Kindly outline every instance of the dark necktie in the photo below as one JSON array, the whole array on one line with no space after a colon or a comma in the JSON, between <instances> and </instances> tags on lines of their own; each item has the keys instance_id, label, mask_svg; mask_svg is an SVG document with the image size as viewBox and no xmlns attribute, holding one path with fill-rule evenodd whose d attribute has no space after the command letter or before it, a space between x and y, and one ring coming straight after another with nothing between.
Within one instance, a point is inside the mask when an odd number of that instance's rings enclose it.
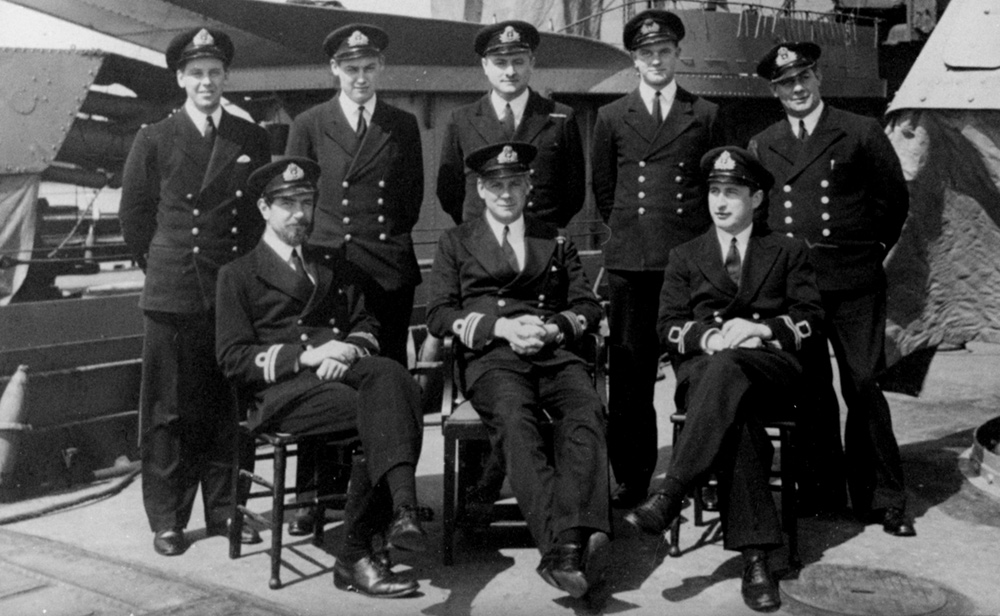
<instances>
[{"instance_id":1,"label":"dark necktie","mask_svg":"<svg viewBox=\"0 0 1000 616\"><path fill-rule=\"evenodd\" d=\"M297 250L293 250L289 263L291 267L303 280L311 285L312 281L309 277L304 264Z\"/></svg>"},{"instance_id":2,"label":"dark necktie","mask_svg":"<svg viewBox=\"0 0 1000 616\"><path fill-rule=\"evenodd\" d=\"M520 269L516 255L513 248L508 239L509 233L509 226L505 226L502 235L501 247L503 252L510 267L515 273L519 273Z\"/></svg>"},{"instance_id":3,"label":"dark necktie","mask_svg":"<svg viewBox=\"0 0 1000 616\"><path fill-rule=\"evenodd\" d=\"M503 116L501 122L504 128L507 139L513 139L516 128L515 126L514 115L511 107L508 102L505 107Z\"/></svg>"},{"instance_id":4,"label":"dark necktie","mask_svg":"<svg viewBox=\"0 0 1000 616\"><path fill-rule=\"evenodd\" d=\"M358 113L358 120L357 124L356 129L357 136L359 141L363 140L367 130L367 123L365 119L365 110L364 106L359 106Z\"/></svg>"},{"instance_id":5,"label":"dark necktie","mask_svg":"<svg viewBox=\"0 0 1000 616\"><path fill-rule=\"evenodd\" d=\"M661 123L662 125L663 117L661 105L661 93L657 90L654 94L653 103L652 107L654 120L658 127Z\"/></svg>"},{"instance_id":6,"label":"dark necktie","mask_svg":"<svg viewBox=\"0 0 1000 616\"><path fill-rule=\"evenodd\" d=\"M216 135L216 127L212 116L210 114L207 118L205 132L205 138L208 143L213 143Z\"/></svg>"},{"instance_id":7,"label":"dark necktie","mask_svg":"<svg viewBox=\"0 0 1000 616\"><path fill-rule=\"evenodd\" d=\"M800 142L804 143L808 139L809 135L805 125L804 120L800 119L799 122L799 138Z\"/></svg>"},{"instance_id":8,"label":"dark necktie","mask_svg":"<svg viewBox=\"0 0 1000 616\"><path fill-rule=\"evenodd\" d=\"M737 243L737 239L733 236L724 264L727 272L732 281L739 287L741 268L741 260L738 249Z\"/></svg>"}]
</instances>

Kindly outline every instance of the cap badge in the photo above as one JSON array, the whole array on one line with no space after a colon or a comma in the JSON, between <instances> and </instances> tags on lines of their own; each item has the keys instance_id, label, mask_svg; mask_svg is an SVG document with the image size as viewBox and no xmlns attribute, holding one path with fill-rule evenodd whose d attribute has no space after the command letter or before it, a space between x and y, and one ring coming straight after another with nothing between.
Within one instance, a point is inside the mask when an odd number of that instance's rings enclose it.
<instances>
[{"instance_id":1,"label":"cap badge","mask_svg":"<svg viewBox=\"0 0 1000 616\"><path fill-rule=\"evenodd\" d=\"M782 67L798 60L798 55L793 51L785 47L780 47L777 52L776 66Z\"/></svg>"},{"instance_id":2,"label":"cap badge","mask_svg":"<svg viewBox=\"0 0 1000 616\"><path fill-rule=\"evenodd\" d=\"M356 29L350 36L347 40L348 47L354 47L365 46L369 45L369 37L360 31Z\"/></svg>"},{"instance_id":3,"label":"cap badge","mask_svg":"<svg viewBox=\"0 0 1000 616\"><path fill-rule=\"evenodd\" d=\"M519 159L517 153L510 145L504 147L502 151L497 158L498 163L505 164L517 163Z\"/></svg>"},{"instance_id":4,"label":"cap badge","mask_svg":"<svg viewBox=\"0 0 1000 616\"><path fill-rule=\"evenodd\" d=\"M713 168L716 170L730 171L736 168L736 161L733 159L728 151L723 151L721 155L718 156L714 163Z\"/></svg>"},{"instance_id":5,"label":"cap badge","mask_svg":"<svg viewBox=\"0 0 1000 616\"><path fill-rule=\"evenodd\" d=\"M297 181L303 179L305 175L303 170L299 166L294 163L290 163L283 172L283 179L287 182Z\"/></svg>"},{"instance_id":6,"label":"cap badge","mask_svg":"<svg viewBox=\"0 0 1000 616\"><path fill-rule=\"evenodd\" d=\"M215 45L215 41L211 34L207 30L203 28L195 35L192 41L194 45L199 47Z\"/></svg>"},{"instance_id":7,"label":"cap badge","mask_svg":"<svg viewBox=\"0 0 1000 616\"><path fill-rule=\"evenodd\" d=\"M508 44L509 43L519 42L521 39L520 33L512 26L507 26L499 36L500 43Z\"/></svg>"},{"instance_id":8,"label":"cap badge","mask_svg":"<svg viewBox=\"0 0 1000 616\"><path fill-rule=\"evenodd\" d=\"M661 26L658 22L650 18L645 20L642 24L640 29L640 33L644 35L647 34L660 32Z\"/></svg>"}]
</instances>

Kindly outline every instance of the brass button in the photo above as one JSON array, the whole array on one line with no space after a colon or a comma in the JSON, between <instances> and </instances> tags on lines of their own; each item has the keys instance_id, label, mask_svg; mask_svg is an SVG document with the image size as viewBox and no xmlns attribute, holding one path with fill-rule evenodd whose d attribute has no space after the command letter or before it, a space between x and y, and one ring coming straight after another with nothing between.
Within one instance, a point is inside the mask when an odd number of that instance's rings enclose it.
<instances>
[{"instance_id":1,"label":"brass button","mask_svg":"<svg viewBox=\"0 0 1000 616\"><path fill-rule=\"evenodd\" d=\"M644 199L645 195L645 193L641 191L638 194L638 198L640 199Z\"/></svg>"},{"instance_id":2,"label":"brass button","mask_svg":"<svg viewBox=\"0 0 1000 616\"><path fill-rule=\"evenodd\" d=\"M677 193L676 195L676 199L678 200L682 200L683 198L683 193Z\"/></svg>"},{"instance_id":3,"label":"brass button","mask_svg":"<svg viewBox=\"0 0 1000 616\"><path fill-rule=\"evenodd\" d=\"M333 326L332 331L335 335L339 335L341 333L339 328Z\"/></svg>"},{"instance_id":4,"label":"brass button","mask_svg":"<svg viewBox=\"0 0 1000 616\"><path fill-rule=\"evenodd\" d=\"M238 248L235 244L231 249L232 252L238 252Z\"/></svg>"},{"instance_id":5,"label":"brass button","mask_svg":"<svg viewBox=\"0 0 1000 616\"><path fill-rule=\"evenodd\" d=\"M197 246L196 246L192 248L192 250L193 254L197 254L200 252L200 248Z\"/></svg>"},{"instance_id":6,"label":"brass button","mask_svg":"<svg viewBox=\"0 0 1000 616\"><path fill-rule=\"evenodd\" d=\"M821 216L822 220L826 221L830 219L830 214L826 212L825 212L821 214Z\"/></svg>"},{"instance_id":7,"label":"brass button","mask_svg":"<svg viewBox=\"0 0 1000 616\"><path fill-rule=\"evenodd\" d=\"M303 320L302 319L298 319L296 323L301 326L303 324Z\"/></svg>"},{"instance_id":8,"label":"brass button","mask_svg":"<svg viewBox=\"0 0 1000 616\"><path fill-rule=\"evenodd\" d=\"M304 342L308 340L308 335L304 333L300 335L300 340Z\"/></svg>"},{"instance_id":9,"label":"brass button","mask_svg":"<svg viewBox=\"0 0 1000 616\"><path fill-rule=\"evenodd\" d=\"M823 229L822 231L822 235L825 237L829 237L831 233L829 229Z\"/></svg>"},{"instance_id":10,"label":"brass button","mask_svg":"<svg viewBox=\"0 0 1000 616\"><path fill-rule=\"evenodd\" d=\"M200 215L200 210L196 208L192 211L193 217L194 215L196 217Z\"/></svg>"},{"instance_id":11,"label":"brass button","mask_svg":"<svg viewBox=\"0 0 1000 616\"><path fill-rule=\"evenodd\" d=\"M506 306L506 300L502 299L501 299L497 301L498 306L502 307Z\"/></svg>"},{"instance_id":12,"label":"brass button","mask_svg":"<svg viewBox=\"0 0 1000 616\"><path fill-rule=\"evenodd\" d=\"M820 200L823 205L828 204L830 201L829 197L827 196L823 196Z\"/></svg>"},{"instance_id":13,"label":"brass button","mask_svg":"<svg viewBox=\"0 0 1000 616\"><path fill-rule=\"evenodd\" d=\"M786 216L784 219L785 224L791 224L793 221L792 217L790 216Z\"/></svg>"},{"instance_id":14,"label":"brass button","mask_svg":"<svg viewBox=\"0 0 1000 616\"><path fill-rule=\"evenodd\" d=\"M385 223L385 216L383 215L379 215L377 219L379 223Z\"/></svg>"},{"instance_id":15,"label":"brass button","mask_svg":"<svg viewBox=\"0 0 1000 616\"><path fill-rule=\"evenodd\" d=\"M794 234L791 232L787 232L786 235L788 237L794 237Z\"/></svg>"},{"instance_id":16,"label":"brass button","mask_svg":"<svg viewBox=\"0 0 1000 616\"><path fill-rule=\"evenodd\" d=\"M638 178L638 180L640 183L644 183L646 180L645 176L640 175Z\"/></svg>"},{"instance_id":17,"label":"brass button","mask_svg":"<svg viewBox=\"0 0 1000 616\"><path fill-rule=\"evenodd\" d=\"M384 188L385 187L385 183L384 180L380 180L378 184L380 188Z\"/></svg>"},{"instance_id":18,"label":"brass button","mask_svg":"<svg viewBox=\"0 0 1000 616\"><path fill-rule=\"evenodd\" d=\"M345 206L349 205L349 200L347 199L343 199L342 201L342 205Z\"/></svg>"},{"instance_id":19,"label":"brass button","mask_svg":"<svg viewBox=\"0 0 1000 616\"><path fill-rule=\"evenodd\" d=\"M829 181L825 179L821 181L820 184L822 188L826 188L829 187Z\"/></svg>"},{"instance_id":20,"label":"brass button","mask_svg":"<svg viewBox=\"0 0 1000 616\"><path fill-rule=\"evenodd\" d=\"M238 211L237 208L233 208L231 211L231 213L233 216L237 216L238 215Z\"/></svg>"},{"instance_id":21,"label":"brass button","mask_svg":"<svg viewBox=\"0 0 1000 616\"><path fill-rule=\"evenodd\" d=\"M643 215L646 211L644 207L639 207L638 209L638 213L639 215Z\"/></svg>"},{"instance_id":22,"label":"brass button","mask_svg":"<svg viewBox=\"0 0 1000 616\"><path fill-rule=\"evenodd\" d=\"M349 187L349 183L347 181L343 181L342 183L342 187L344 188L348 188Z\"/></svg>"},{"instance_id":23,"label":"brass button","mask_svg":"<svg viewBox=\"0 0 1000 616\"><path fill-rule=\"evenodd\" d=\"M331 318L330 320L329 318L329 324L332 325L330 326L335 325L336 320L335 318Z\"/></svg>"},{"instance_id":24,"label":"brass button","mask_svg":"<svg viewBox=\"0 0 1000 616\"><path fill-rule=\"evenodd\" d=\"M784 207L789 209L792 208L793 205L791 201L785 201L784 203Z\"/></svg>"},{"instance_id":25,"label":"brass button","mask_svg":"<svg viewBox=\"0 0 1000 616\"><path fill-rule=\"evenodd\" d=\"M234 227L231 228L231 234L235 235L238 234L238 228L234 226Z\"/></svg>"},{"instance_id":26,"label":"brass button","mask_svg":"<svg viewBox=\"0 0 1000 616\"><path fill-rule=\"evenodd\" d=\"M785 185L783 186L783 190L786 194L787 193L791 192L792 188L790 185Z\"/></svg>"},{"instance_id":27,"label":"brass button","mask_svg":"<svg viewBox=\"0 0 1000 616\"><path fill-rule=\"evenodd\" d=\"M377 204L381 206L382 205L384 204L384 199L382 198L378 198L377 200Z\"/></svg>"},{"instance_id":28,"label":"brass button","mask_svg":"<svg viewBox=\"0 0 1000 616\"><path fill-rule=\"evenodd\" d=\"M343 219L343 223L346 224L350 224L350 217L345 216Z\"/></svg>"},{"instance_id":29,"label":"brass button","mask_svg":"<svg viewBox=\"0 0 1000 616\"><path fill-rule=\"evenodd\" d=\"M683 179L683 177L679 175L677 176L676 176L675 180L677 183L681 183Z\"/></svg>"},{"instance_id":30,"label":"brass button","mask_svg":"<svg viewBox=\"0 0 1000 616\"><path fill-rule=\"evenodd\" d=\"M381 241L385 241L387 239L387 235L385 233L381 233L379 236L379 240Z\"/></svg>"},{"instance_id":31,"label":"brass button","mask_svg":"<svg viewBox=\"0 0 1000 616\"><path fill-rule=\"evenodd\" d=\"M235 195L238 198L243 196L243 194L242 190L236 190Z\"/></svg>"},{"instance_id":32,"label":"brass button","mask_svg":"<svg viewBox=\"0 0 1000 616\"><path fill-rule=\"evenodd\" d=\"M638 165L640 168L644 168L646 166L646 162L644 161L640 161L638 164Z\"/></svg>"},{"instance_id":33,"label":"brass button","mask_svg":"<svg viewBox=\"0 0 1000 616\"><path fill-rule=\"evenodd\" d=\"M676 212L678 213L676 214L682 214L684 210L683 208L677 208Z\"/></svg>"},{"instance_id":34,"label":"brass button","mask_svg":"<svg viewBox=\"0 0 1000 616\"><path fill-rule=\"evenodd\" d=\"M540 301L544 301L546 296L544 294L540 294L538 297L539 302Z\"/></svg>"},{"instance_id":35,"label":"brass button","mask_svg":"<svg viewBox=\"0 0 1000 616\"><path fill-rule=\"evenodd\" d=\"M351 241L352 236L350 235L352 234L345 234L344 239L344 240L348 242Z\"/></svg>"},{"instance_id":36,"label":"brass button","mask_svg":"<svg viewBox=\"0 0 1000 616\"><path fill-rule=\"evenodd\" d=\"M197 235L199 234L199 230L197 227L193 227L192 230L192 235L198 236Z\"/></svg>"}]
</instances>

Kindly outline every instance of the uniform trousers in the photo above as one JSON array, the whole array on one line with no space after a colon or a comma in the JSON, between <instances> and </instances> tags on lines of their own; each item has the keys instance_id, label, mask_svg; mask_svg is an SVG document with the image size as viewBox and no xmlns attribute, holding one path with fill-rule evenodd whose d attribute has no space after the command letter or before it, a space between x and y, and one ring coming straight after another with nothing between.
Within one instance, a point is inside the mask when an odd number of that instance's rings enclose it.
<instances>
[{"instance_id":1,"label":"uniform trousers","mask_svg":"<svg viewBox=\"0 0 1000 616\"><path fill-rule=\"evenodd\" d=\"M155 532L186 528L200 484L207 525L212 528L223 525L230 516L232 507L232 461L236 441L237 417L230 387L215 360L215 321L212 312L181 314L146 311L144 315L144 337L140 410L140 429L143 502L151 529Z\"/></svg>"},{"instance_id":2,"label":"uniform trousers","mask_svg":"<svg viewBox=\"0 0 1000 616\"><path fill-rule=\"evenodd\" d=\"M730 349L709 355L698 356L685 362L679 369L676 399L677 407L686 411L686 422L678 440L674 444L670 464L664 484L665 491L679 497L704 480L708 473L715 471L719 478L719 499L724 548L734 550L755 547L772 547L782 544L781 525L769 486L769 477L773 447L764 427L765 421L788 418L802 372L800 364L791 354L773 349Z\"/></svg>"},{"instance_id":3,"label":"uniform trousers","mask_svg":"<svg viewBox=\"0 0 1000 616\"><path fill-rule=\"evenodd\" d=\"M395 290L373 289L366 301L366 307L379 321L379 331L380 355L396 361L405 367L408 363L407 352L407 344L415 291L415 287L405 286Z\"/></svg>"},{"instance_id":4,"label":"uniform trousers","mask_svg":"<svg viewBox=\"0 0 1000 616\"><path fill-rule=\"evenodd\" d=\"M422 444L422 413L419 401L419 389L407 370L394 361L381 357L364 357L355 362L339 381L321 381L311 372L300 373L296 378L315 381L314 387L304 389L301 395L277 411L259 427L258 431L278 430L301 435L357 431L363 452L353 456L347 504L345 510L345 533L347 548L354 551L351 559L361 556L370 544L371 537L384 531L392 516L392 500L383 477L388 470L400 464L409 464L415 469ZM321 493L327 493L325 481L319 488ZM324 448L313 445L311 450L320 452ZM329 475L321 471L320 478L329 479Z\"/></svg>"},{"instance_id":5,"label":"uniform trousers","mask_svg":"<svg viewBox=\"0 0 1000 616\"><path fill-rule=\"evenodd\" d=\"M608 310L609 324L609 375L610 381L608 438L609 454L616 481L643 492L647 489L658 457L656 412L653 404L654 392L659 363L659 347L656 329L660 292L663 281L663 271L634 271L608 270L610 305Z\"/></svg>"},{"instance_id":6,"label":"uniform trousers","mask_svg":"<svg viewBox=\"0 0 1000 616\"><path fill-rule=\"evenodd\" d=\"M493 369L480 376L470 389L470 400L489 430L492 447L502 449L512 489L537 546L543 554L553 545L560 532L577 527L609 532L610 526L605 422L602 403L583 364L571 363L552 367L532 365L526 370ZM550 449L545 441L542 425L547 414L553 422L553 442Z\"/></svg>"},{"instance_id":7,"label":"uniform trousers","mask_svg":"<svg viewBox=\"0 0 1000 616\"><path fill-rule=\"evenodd\" d=\"M841 391L847 407L847 415L844 436L844 448L848 489L854 511L863 516L870 512L892 507L904 509L906 500L900 451L893 431L890 409L877 380L885 365L884 352L886 317L886 293L884 284L867 289L842 291L820 291L825 314L824 328L832 344L839 368ZM824 387L820 395L828 400L836 400L833 384L831 364L829 360L817 363L816 380Z\"/></svg>"}]
</instances>

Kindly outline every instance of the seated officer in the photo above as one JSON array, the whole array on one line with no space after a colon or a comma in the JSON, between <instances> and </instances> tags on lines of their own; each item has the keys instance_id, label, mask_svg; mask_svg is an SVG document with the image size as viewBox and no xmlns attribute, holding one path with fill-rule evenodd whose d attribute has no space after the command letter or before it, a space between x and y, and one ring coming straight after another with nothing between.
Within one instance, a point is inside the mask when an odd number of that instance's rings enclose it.
<instances>
[{"instance_id":1,"label":"seated officer","mask_svg":"<svg viewBox=\"0 0 1000 616\"><path fill-rule=\"evenodd\" d=\"M416 515L415 467L421 449L422 423L418 388L405 368L393 361L373 355L379 351L378 323L366 310L362 285L363 275L336 255L303 245L311 230L319 166L307 158L291 158L264 165L250 177L249 186L267 226L256 249L219 270L216 356L226 376L255 399L256 406L248 419L254 430L278 430L303 435L357 429L365 457L356 459L345 515L345 541L333 573L336 587L378 597L397 597L415 593L417 582L401 579L391 572L386 560L371 554L372 537L386 531L389 544L404 550L424 550L425 535Z\"/></svg>"},{"instance_id":2,"label":"seated officer","mask_svg":"<svg viewBox=\"0 0 1000 616\"><path fill-rule=\"evenodd\" d=\"M543 556L537 571L548 583L578 598L588 591L587 562L594 550L608 541L609 513L604 408L581 359L566 346L597 326L602 312L584 275L576 248L548 224L523 217L529 185L529 166L537 150L527 143L505 142L483 147L467 156L465 162L477 175L477 192L485 202L486 212L442 233L430 278L428 328L434 336L454 335L466 360L467 394L490 431L492 446L501 449L511 485L531 532ZM540 430L544 410L554 421L554 456L550 462Z\"/></svg>"},{"instance_id":3,"label":"seated officer","mask_svg":"<svg viewBox=\"0 0 1000 616\"><path fill-rule=\"evenodd\" d=\"M768 484L773 449L763 427L771 409L790 409L801 374L800 354L822 316L814 273L807 261L807 249L800 241L770 233L766 226L766 196L773 179L752 154L734 146L711 149L700 162L709 184L708 201L715 228L671 251L661 292L657 330L660 342L672 356L677 377L676 407L686 410L686 424L673 449L667 476L650 497L626 516L626 521L648 533L663 533L680 513L685 494L711 471L719 473L722 528L726 549L742 551L744 558L742 592L745 603L756 611L772 611L780 607L780 594L766 562L767 551L782 544L781 526Z\"/></svg>"}]
</instances>

